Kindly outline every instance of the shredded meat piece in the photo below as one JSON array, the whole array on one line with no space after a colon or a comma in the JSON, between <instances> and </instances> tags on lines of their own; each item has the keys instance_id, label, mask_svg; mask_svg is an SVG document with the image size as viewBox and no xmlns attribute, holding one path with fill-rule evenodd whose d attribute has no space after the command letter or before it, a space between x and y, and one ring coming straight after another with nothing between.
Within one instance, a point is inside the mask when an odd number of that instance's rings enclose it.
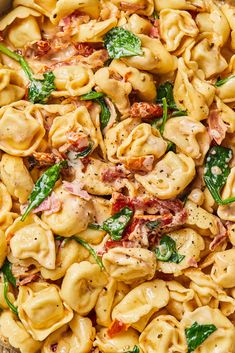
<instances>
[{"instance_id":1,"label":"shredded meat piece","mask_svg":"<svg viewBox=\"0 0 235 353\"><path fill-rule=\"evenodd\" d=\"M157 118L161 118L163 113L163 110L161 106L157 104L144 102L136 102L131 106L130 113L131 117L136 118L148 119Z\"/></svg>"},{"instance_id":2,"label":"shredded meat piece","mask_svg":"<svg viewBox=\"0 0 235 353\"><path fill-rule=\"evenodd\" d=\"M155 21L154 19L153 25L150 31L149 36L152 38L160 38L160 22L157 18Z\"/></svg>"},{"instance_id":3,"label":"shredded meat piece","mask_svg":"<svg viewBox=\"0 0 235 353\"><path fill-rule=\"evenodd\" d=\"M51 42L48 40L40 40L33 43L30 43L25 50L25 56L28 57L32 57L35 59L37 59L43 56L48 53L51 49Z\"/></svg>"},{"instance_id":4,"label":"shredded meat piece","mask_svg":"<svg viewBox=\"0 0 235 353\"><path fill-rule=\"evenodd\" d=\"M24 280L19 281L19 285L22 286L30 283L37 280L39 277L39 275L37 274L32 274L28 276L23 279Z\"/></svg>"},{"instance_id":5,"label":"shredded meat piece","mask_svg":"<svg viewBox=\"0 0 235 353\"><path fill-rule=\"evenodd\" d=\"M208 119L209 128L208 131L211 138L215 140L216 143L220 145L224 139L227 131L228 127L224 122L221 117L219 111L216 106L217 105L213 105L210 110L209 116Z\"/></svg>"},{"instance_id":6,"label":"shredded meat piece","mask_svg":"<svg viewBox=\"0 0 235 353\"><path fill-rule=\"evenodd\" d=\"M59 212L61 208L61 202L54 192L52 192L50 196L49 196L37 207L33 210L33 213L36 213L44 211L45 215L51 215L51 214Z\"/></svg>"},{"instance_id":7,"label":"shredded meat piece","mask_svg":"<svg viewBox=\"0 0 235 353\"><path fill-rule=\"evenodd\" d=\"M83 190L84 185L78 180L76 180L72 182L63 181L63 187L65 190L69 192L73 195L78 196L85 200L90 200L91 198L91 196L86 192L88 191Z\"/></svg>"},{"instance_id":8,"label":"shredded meat piece","mask_svg":"<svg viewBox=\"0 0 235 353\"><path fill-rule=\"evenodd\" d=\"M227 230L224 226L220 219L218 218L217 217L217 222L219 230L218 233L210 244L209 248L212 252L213 251L222 243L226 240L227 236Z\"/></svg>"},{"instance_id":9,"label":"shredded meat piece","mask_svg":"<svg viewBox=\"0 0 235 353\"><path fill-rule=\"evenodd\" d=\"M116 180L114 179L121 178L125 178L130 174L125 168L123 165L118 165L116 166L111 166L103 170L102 175L101 177L102 181L107 182L112 182Z\"/></svg>"}]
</instances>

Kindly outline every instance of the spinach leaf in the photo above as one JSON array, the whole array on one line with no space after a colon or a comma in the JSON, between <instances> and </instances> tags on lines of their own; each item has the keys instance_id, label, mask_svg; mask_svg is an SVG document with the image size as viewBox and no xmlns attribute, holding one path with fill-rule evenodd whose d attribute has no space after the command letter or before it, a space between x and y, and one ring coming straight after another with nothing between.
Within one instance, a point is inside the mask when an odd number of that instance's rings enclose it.
<instances>
[{"instance_id":1,"label":"spinach leaf","mask_svg":"<svg viewBox=\"0 0 235 353\"><path fill-rule=\"evenodd\" d=\"M57 236L56 235L55 240L65 241L66 242L70 240L74 240L88 250L89 252L94 258L96 262L103 271L104 267L102 261L98 255L97 254L95 250L84 240L76 236L74 236L67 238L61 236Z\"/></svg>"},{"instance_id":2,"label":"spinach leaf","mask_svg":"<svg viewBox=\"0 0 235 353\"><path fill-rule=\"evenodd\" d=\"M57 180L58 180L60 176L60 172L63 167L67 165L67 161L63 161L57 164L56 164L45 171L37 181L29 197L29 203L24 213L21 218L21 221L24 221L27 216L31 211L42 203L45 199L45 198L49 196L53 189Z\"/></svg>"},{"instance_id":3,"label":"spinach leaf","mask_svg":"<svg viewBox=\"0 0 235 353\"><path fill-rule=\"evenodd\" d=\"M128 207L124 207L124 208L120 210L120 211L109 218L105 221L104 222L102 226L102 229L109 233L113 241L114 240L120 240L122 237L123 233L130 221L133 215L133 211Z\"/></svg>"},{"instance_id":4,"label":"spinach leaf","mask_svg":"<svg viewBox=\"0 0 235 353\"><path fill-rule=\"evenodd\" d=\"M78 158L83 158L89 155L92 150L93 144L94 143L90 142L87 148L86 148L82 151L77 153L75 158L77 159Z\"/></svg>"},{"instance_id":5,"label":"spinach leaf","mask_svg":"<svg viewBox=\"0 0 235 353\"><path fill-rule=\"evenodd\" d=\"M166 122L168 118L168 107L166 98L164 98L162 99L163 109L163 115L162 122L159 128L159 130L161 134L162 135L163 135L165 127Z\"/></svg>"},{"instance_id":6,"label":"spinach leaf","mask_svg":"<svg viewBox=\"0 0 235 353\"><path fill-rule=\"evenodd\" d=\"M93 223L89 223L88 226L89 229L99 230L103 228L98 224Z\"/></svg>"},{"instance_id":7,"label":"spinach leaf","mask_svg":"<svg viewBox=\"0 0 235 353\"><path fill-rule=\"evenodd\" d=\"M167 98L166 99L167 104L170 109L178 109L175 103L173 93L173 85L171 82L167 81L159 86L157 90L157 102L160 103L161 103L163 98Z\"/></svg>"},{"instance_id":8,"label":"spinach leaf","mask_svg":"<svg viewBox=\"0 0 235 353\"><path fill-rule=\"evenodd\" d=\"M24 71L28 77L30 81L30 84L28 90L28 96L29 100L33 103L46 103L48 99L51 94L56 88L54 83L55 77L53 73L54 72L47 72L43 74L44 79L40 80L33 77L33 74L26 60L19 54L11 50L2 44L0 42L0 52L1 52L19 63Z\"/></svg>"},{"instance_id":9,"label":"spinach leaf","mask_svg":"<svg viewBox=\"0 0 235 353\"><path fill-rule=\"evenodd\" d=\"M216 87L219 87L223 85L229 81L231 79L235 78L235 75L230 75L232 76L226 77L227 78L217 80L215 84Z\"/></svg>"},{"instance_id":10,"label":"spinach leaf","mask_svg":"<svg viewBox=\"0 0 235 353\"><path fill-rule=\"evenodd\" d=\"M6 276L8 282L12 284L15 288L17 287L16 284L16 279L13 274L11 269L11 265L12 266L10 262L6 259L1 269L2 273Z\"/></svg>"},{"instance_id":11,"label":"spinach leaf","mask_svg":"<svg viewBox=\"0 0 235 353\"><path fill-rule=\"evenodd\" d=\"M133 348L133 350L131 351L123 352L126 353L139 353L140 351L138 346L136 344Z\"/></svg>"},{"instance_id":12,"label":"spinach leaf","mask_svg":"<svg viewBox=\"0 0 235 353\"><path fill-rule=\"evenodd\" d=\"M233 154L231 149L220 146L213 146L209 151L207 155L205 164L204 173L204 180L206 185L214 199L217 203L221 205L225 205L235 201L235 196L224 200L221 199L220 193L227 180L228 176L230 172L229 163L232 158Z\"/></svg>"},{"instance_id":13,"label":"spinach leaf","mask_svg":"<svg viewBox=\"0 0 235 353\"><path fill-rule=\"evenodd\" d=\"M176 147L175 143L174 143L170 141L168 141L167 150L167 152L172 151L175 153L176 151Z\"/></svg>"},{"instance_id":14,"label":"spinach leaf","mask_svg":"<svg viewBox=\"0 0 235 353\"><path fill-rule=\"evenodd\" d=\"M18 310L11 302L8 297L8 295L9 283L6 275L4 273L3 276L4 294L3 292L4 296L4 298L8 306L13 313L18 316Z\"/></svg>"},{"instance_id":15,"label":"spinach leaf","mask_svg":"<svg viewBox=\"0 0 235 353\"><path fill-rule=\"evenodd\" d=\"M192 326L189 328L185 329L185 333L188 347L188 353L192 352L206 340L211 334L217 330L216 326L212 324L200 325L196 322L194 322Z\"/></svg>"},{"instance_id":16,"label":"spinach leaf","mask_svg":"<svg viewBox=\"0 0 235 353\"><path fill-rule=\"evenodd\" d=\"M159 221L150 221L146 223L147 228L151 230L151 231L155 230L159 226L161 222Z\"/></svg>"},{"instance_id":17,"label":"spinach leaf","mask_svg":"<svg viewBox=\"0 0 235 353\"><path fill-rule=\"evenodd\" d=\"M109 121L111 114L109 109L108 108L104 98L104 94L105 93L92 91L88 93L81 96L80 99L83 100L93 100L100 105L101 109L100 119L101 127L102 130L106 127Z\"/></svg>"},{"instance_id":18,"label":"spinach leaf","mask_svg":"<svg viewBox=\"0 0 235 353\"><path fill-rule=\"evenodd\" d=\"M105 34L104 39L104 44L107 50L110 57L114 59L114 58L118 59L118 58L138 55L142 55L143 53L142 49L141 48L141 41L136 35L129 31L124 29L121 27L115 27Z\"/></svg>"},{"instance_id":19,"label":"spinach leaf","mask_svg":"<svg viewBox=\"0 0 235 353\"><path fill-rule=\"evenodd\" d=\"M155 249L157 259L164 262L173 262L177 264L181 262L185 257L184 255L181 255L177 252L176 247L176 242L170 237L164 234L160 241L160 245Z\"/></svg>"},{"instance_id":20,"label":"spinach leaf","mask_svg":"<svg viewBox=\"0 0 235 353\"><path fill-rule=\"evenodd\" d=\"M80 95L80 100L86 100L84 101L90 100L94 100L98 99L102 97L104 97L104 93L102 92L91 91L87 93L81 96Z\"/></svg>"}]
</instances>

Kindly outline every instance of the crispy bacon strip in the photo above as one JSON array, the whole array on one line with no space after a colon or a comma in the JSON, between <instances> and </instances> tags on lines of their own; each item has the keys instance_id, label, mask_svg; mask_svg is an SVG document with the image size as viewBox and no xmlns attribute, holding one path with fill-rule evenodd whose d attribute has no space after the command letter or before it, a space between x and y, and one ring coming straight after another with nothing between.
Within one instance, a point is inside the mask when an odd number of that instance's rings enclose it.
<instances>
[{"instance_id":1,"label":"crispy bacon strip","mask_svg":"<svg viewBox=\"0 0 235 353\"><path fill-rule=\"evenodd\" d=\"M39 277L39 275L37 274L32 274L28 276L23 279L24 280L19 281L19 285L22 286L30 283L37 280Z\"/></svg>"},{"instance_id":2,"label":"crispy bacon strip","mask_svg":"<svg viewBox=\"0 0 235 353\"><path fill-rule=\"evenodd\" d=\"M89 145L89 140L87 135L81 132L74 132L72 131L67 134L67 142L59 148L59 152L64 153L68 152L69 151L75 151L77 152L82 150L88 147Z\"/></svg>"},{"instance_id":3,"label":"crispy bacon strip","mask_svg":"<svg viewBox=\"0 0 235 353\"><path fill-rule=\"evenodd\" d=\"M150 172L153 168L154 156L152 155L147 156L133 157L128 158L128 159L125 163L126 168L134 172Z\"/></svg>"},{"instance_id":4,"label":"crispy bacon strip","mask_svg":"<svg viewBox=\"0 0 235 353\"><path fill-rule=\"evenodd\" d=\"M108 334L110 338L111 338L118 334L122 332L127 331L128 327L128 325L127 325L121 321L120 321L116 319L111 323L111 325L108 329Z\"/></svg>"},{"instance_id":5,"label":"crispy bacon strip","mask_svg":"<svg viewBox=\"0 0 235 353\"><path fill-rule=\"evenodd\" d=\"M121 178L125 178L130 174L125 168L123 165L119 165L115 166L110 166L103 171L101 177L102 181L107 182L112 182L116 180L114 179Z\"/></svg>"},{"instance_id":6,"label":"crispy bacon strip","mask_svg":"<svg viewBox=\"0 0 235 353\"><path fill-rule=\"evenodd\" d=\"M163 113L163 110L161 106L157 104L144 102L136 102L131 106L130 113L131 117L136 118L148 119L157 118L161 118Z\"/></svg>"},{"instance_id":7,"label":"crispy bacon strip","mask_svg":"<svg viewBox=\"0 0 235 353\"><path fill-rule=\"evenodd\" d=\"M152 38L158 38L159 40L160 36L160 23L158 19L156 19L155 21L154 19L153 25L150 31L149 36Z\"/></svg>"}]
</instances>

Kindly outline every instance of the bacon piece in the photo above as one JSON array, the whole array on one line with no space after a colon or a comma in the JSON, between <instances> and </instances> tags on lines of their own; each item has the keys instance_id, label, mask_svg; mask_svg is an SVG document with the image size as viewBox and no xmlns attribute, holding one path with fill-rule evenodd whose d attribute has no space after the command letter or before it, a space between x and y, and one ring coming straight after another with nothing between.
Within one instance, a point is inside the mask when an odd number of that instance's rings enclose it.
<instances>
[{"instance_id":1,"label":"bacon piece","mask_svg":"<svg viewBox=\"0 0 235 353\"><path fill-rule=\"evenodd\" d=\"M219 230L218 233L210 244L209 247L210 250L213 251L222 243L224 242L227 237L227 230L224 226L222 222L221 222L219 218L217 218L217 222Z\"/></svg>"},{"instance_id":2,"label":"bacon piece","mask_svg":"<svg viewBox=\"0 0 235 353\"><path fill-rule=\"evenodd\" d=\"M111 166L103 170L101 177L101 180L104 182L112 182L116 180L114 179L121 178L125 178L130 174L125 168L123 165L119 165L115 166Z\"/></svg>"},{"instance_id":3,"label":"bacon piece","mask_svg":"<svg viewBox=\"0 0 235 353\"><path fill-rule=\"evenodd\" d=\"M128 325L127 325L121 321L116 319L111 323L111 324L109 328L108 329L108 336L111 338L118 334L122 332L127 331L128 327Z\"/></svg>"},{"instance_id":4,"label":"bacon piece","mask_svg":"<svg viewBox=\"0 0 235 353\"><path fill-rule=\"evenodd\" d=\"M56 157L53 153L35 152L33 154L33 158L35 159L36 163L36 165L41 166L39 167L44 167L53 165L57 162L57 158Z\"/></svg>"},{"instance_id":5,"label":"bacon piece","mask_svg":"<svg viewBox=\"0 0 235 353\"><path fill-rule=\"evenodd\" d=\"M198 265L194 257L191 257L188 261L189 266L197 268L198 266Z\"/></svg>"},{"instance_id":6,"label":"bacon piece","mask_svg":"<svg viewBox=\"0 0 235 353\"><path fill-rule=\"evenodd\" d=\"M26 51L25 53L26 57L32 56L36 59L43 56L48 53L51 49L51 42L48 40L40 40L33 43L31 43L27 46Z\"/></svg>"},{"instance_id":7,"label":"bacon piece","mask_svg":"<svg viewBox=\"0 0 235 353\"><path fill-rule=\"evenodd\" d=\"M71 151L75 151L77 152L87 148L89 145L89 140L87 135L81 132L69 132L67 135L67 143L66 143L59 148L59 152L65 153L66 152Z\"/></svg>"},{"instance_id":8,"label":"bacon piece","mask_svg":"<svg viewBox=\"0 0 235 353\"><path fill-rule=\"evenodd\" d=\"M51 214L59 212L61 208L61 202L54 192L52 192L52 194L45 199L40 205L33 210L33 213L36 213L44 211L44 214L47 215L51 215Z\"/></svg>"},{"instance_id":9,"label":"bacon piece","mask_svg":"<svg viewBox=\"0 0 235 353\"><path fill-rule=\"evenodd\" d=\"M157 118L161 118L163 113L163 110L161 106L157 104L144 102L136 102L131 106L130 113L131 117L136 118L148 119Z\"/></svg>"},{"instance_id":10,"label":"bacon piece","mask_svg":"<svg viewBox=\"0 0 235 353\"><path fill-rule=\"evenodd\" d=\"M19 285L22 286L30 283L38 279L39 277L39 275L37 274L32 274L28 276L23 279L24 280L19 281Z\"/></svg>"},{"instance_id":11,"label":"bacon piece","mask_svg":"<svg viewBox=\"0 0 235 353\"><path fill-rule=\"evenodd\" d=\"M160 38L160 22L157 18L155 21L154 19L153 25L149 33L149 36L152 38Z\"/></svg>"},{"instance_id":12,"label":"bacon piece","mask_svg":"<svg viewBox=\"0 0 235 353\"><path fill-rule=\"evenodd\" d=\"M209 128L208 131L211 138L215 140L216 143L220 145L224 139L227 131L228 127L224 122L221 117L219 111L215 105L214 104L210 110L210 111L208 119Z\"/></svg>"},{"instance_id":13,"label":"bacon piece","mask_svg":"<svg viewBox=\"0 0 235 353\"><path fill-rule=\"evenodd\" d=\"M67 191L71 193L73 195L78 196L83 199L88 201L89 199L90 201L91 197L86 191L82 189L84 185L77 180L76 180L72 182L63 181L63 188Z\"/></svg>"},{"instance_id":14,"label":"bacon piece","mask_svg":"<svg viewBox=\"0 0 235 353\"><path fill-rule=\"evenodd\" d=\"M153 168L154 156L152 155L147 156L133 157L128 158L128 159L125 163L126 168L134 172L150 172Z\"/></svg>"}]
</instances>

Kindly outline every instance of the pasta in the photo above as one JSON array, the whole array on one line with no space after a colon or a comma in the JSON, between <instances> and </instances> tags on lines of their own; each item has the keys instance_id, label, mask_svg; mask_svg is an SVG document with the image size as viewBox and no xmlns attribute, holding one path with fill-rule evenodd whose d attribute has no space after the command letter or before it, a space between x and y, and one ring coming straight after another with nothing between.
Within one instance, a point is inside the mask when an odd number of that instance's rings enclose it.
<instances>
[{"instance_id":1,"label":"pasta","mask_svg":"<svg viewBox=\"0 0 235 353\"><path fill-rule=\"evenodd\" d=\"M235 353L235 42L235 4L231 0L13 0L11 8L0 16L0 350L17 353Z\"/></svg>"}]
</instances>

